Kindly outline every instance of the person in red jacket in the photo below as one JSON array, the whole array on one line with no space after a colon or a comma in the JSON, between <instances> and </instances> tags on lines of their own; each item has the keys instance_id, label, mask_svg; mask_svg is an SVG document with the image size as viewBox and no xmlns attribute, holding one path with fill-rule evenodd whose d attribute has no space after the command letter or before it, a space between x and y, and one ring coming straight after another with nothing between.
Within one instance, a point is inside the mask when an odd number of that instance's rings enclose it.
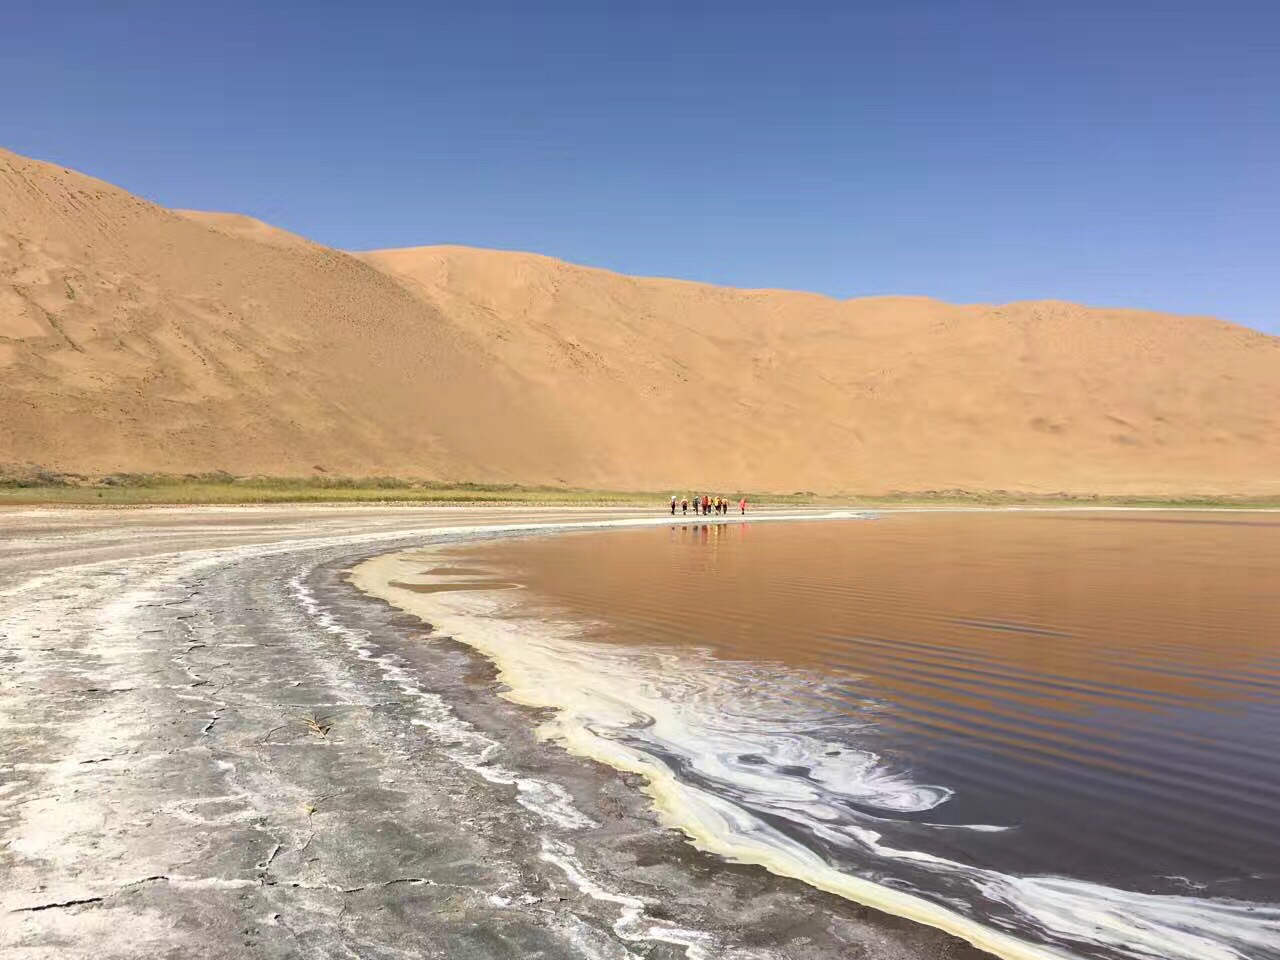
<instances>
[{"instance_id":1,"label":"person in red jacket","mask_svg":"<svg viewBox=\"0 0 1280 960\"><path fill-rule=\"evenodd\" d=\"M741 514L745 515L746 508L747 504L747 498L744 496L739 503Z\"/></svg>"}]
</instances>

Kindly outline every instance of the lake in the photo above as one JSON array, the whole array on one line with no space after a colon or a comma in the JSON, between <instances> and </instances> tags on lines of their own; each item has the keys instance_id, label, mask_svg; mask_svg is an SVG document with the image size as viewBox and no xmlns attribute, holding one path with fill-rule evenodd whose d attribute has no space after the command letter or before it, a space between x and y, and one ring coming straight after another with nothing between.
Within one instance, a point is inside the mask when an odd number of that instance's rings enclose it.
<instances>
[{"instance_id":1,"label":"lake","mask_svg":"<svg viewBox=\"0 0 1280 960\"><path fill-rule=\"evenodd\" d=\"M422 614L494 658L515 699L555 711L544 732L577 752L647 776L656 807L704 848L957 932L996 953L1018 957L1024 944L1070 956L1226 960L1280 958L1280 518L1262 513L1060 512L895 512L866 518L769 523L677 521L666 527L526 537L403 555L396 588L418 594Z\"/></svg>"}]
</instances>

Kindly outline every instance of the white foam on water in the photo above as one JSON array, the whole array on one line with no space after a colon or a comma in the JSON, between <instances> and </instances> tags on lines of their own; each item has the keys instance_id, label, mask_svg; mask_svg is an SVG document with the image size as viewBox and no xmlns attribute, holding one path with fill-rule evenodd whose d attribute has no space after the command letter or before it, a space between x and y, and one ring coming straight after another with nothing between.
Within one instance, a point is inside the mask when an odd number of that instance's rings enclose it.
<instances>
[{"instance_id":1,"label":"white foam on water","mask_svg":"<svg viewBox=\"0 0 1280 960\"><path fill-rule=\"evenodd\" d=\"M869 826L879 817L926 813L946 803L952 792L943 786L918 783L889 767L874 753L822 735L834 722L820 707L822 678L791 670L717 660L704 652L597 644L583 638L583 625L521 616L517 590L422 593L391 585L449 582L422 572L440 558L421 549L374 557L351 572L354 585L418 616L438 630L480 651L496 664L510 700L553 711L537 732L579 754L643 776L656 808L667 823L684 831L697 847L739 862L756 864L838 895L946 930L1008 960L1037 960L1070 957L1073 949L1094 948L1135 960L1261 960L1280 957L1280 906L1205 898L1144 894L1062 877L1008 875L918 850L897 849ZM990 914L983 921L929 899L844 872L796 836L812 836L873 861L879 873L892 876L894 863L945 879L949 902L990 902L1004 905L1013 918ZM959 824L945 829L1000 830L999 824ZM869 719L879 707L867 704Z\"/></svg>"}]
</instances>

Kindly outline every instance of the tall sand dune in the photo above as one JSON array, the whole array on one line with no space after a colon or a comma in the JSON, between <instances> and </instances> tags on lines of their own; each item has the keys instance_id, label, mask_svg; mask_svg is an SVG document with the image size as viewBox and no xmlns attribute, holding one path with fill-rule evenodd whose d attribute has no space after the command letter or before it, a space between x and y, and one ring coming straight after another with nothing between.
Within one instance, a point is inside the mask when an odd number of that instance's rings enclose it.
<instances>
[{"instance_id":1,"label":"tall sand dune","mask_svg":"<svg viewBox=\"0 0 1280 960\"><path fill-rule=\"evenodd\" d=\"M30 464L85 473L138 471L372 475L645 488L674 486L864 492L943 489L1141 493L1280 493L1280 339L1216 320L1043 301L991 306L956 306L918 297L878 297L844 301L797 292L738 290L673 280L630 277L538 256L443 246L348 255L245 216L170 211L79 173L0 151L0 464Z\"/></svg>"}]
</instances>

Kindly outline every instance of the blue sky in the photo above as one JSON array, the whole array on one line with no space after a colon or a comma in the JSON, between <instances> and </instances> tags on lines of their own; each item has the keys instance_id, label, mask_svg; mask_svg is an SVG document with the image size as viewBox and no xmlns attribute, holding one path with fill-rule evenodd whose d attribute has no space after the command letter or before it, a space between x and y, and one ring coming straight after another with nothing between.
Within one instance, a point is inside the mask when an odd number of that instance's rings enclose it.
<instances>
[{"instance_id":1,"label":"blue sky","mask_svg":"<svg viewBox=\"0 0 1280 960\"><path fill-rule=\"evenodd\" d=\"M352 249L448 242L536 251L628 272L852 296L903 292L971 303L1045 297L1221 316L1280 334L1280 65L1280 2L880 0L876 2L455 2L171 2L10 0L0 32L0 144L80 169L168 205L247 212L334 246Z\"/></svg>"}]
</instances>

